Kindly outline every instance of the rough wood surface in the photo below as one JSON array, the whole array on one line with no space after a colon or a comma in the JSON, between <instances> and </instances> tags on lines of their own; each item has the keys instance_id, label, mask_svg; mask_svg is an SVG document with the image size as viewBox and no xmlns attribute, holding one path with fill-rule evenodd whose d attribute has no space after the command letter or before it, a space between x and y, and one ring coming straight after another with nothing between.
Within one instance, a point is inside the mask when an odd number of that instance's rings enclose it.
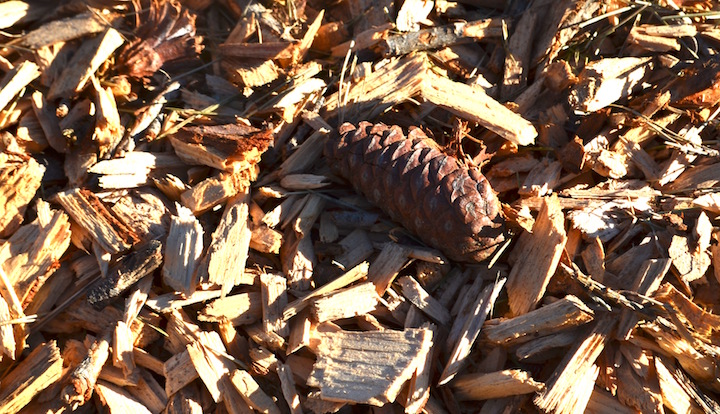
<instances>
[{"instance_id":1,"label":"rough wood surface","mask_svg":"<svg viewBox=\"0 0 720 414\"><path fill-rule=\"evenodd\" d=\"M319 356L307 384L320 388L321 398L331 401L364 403L379 405L394 401L404 383L427 357L432 341L431 331L424 329L408 329L404 331L363 332L343 332L323 334L319 338L320 344L318 350Z\"/></svg>"},{"instance_id":2,"label":"rough wood surface","mask_svg":"<svg viewBox=\"0 0 720 414\"><path fill-rule=\"evenodd\" d=\"M9 412L311 413L363 411L445 414L533 412L718 412L720 246L719 205L720 31L714 23L720 4L708 1L476 0L448 1L394 0L292 1L167 0L64 2L13 0L0 3L0 262L0 401Z\"/></svg>"}]
</instances>

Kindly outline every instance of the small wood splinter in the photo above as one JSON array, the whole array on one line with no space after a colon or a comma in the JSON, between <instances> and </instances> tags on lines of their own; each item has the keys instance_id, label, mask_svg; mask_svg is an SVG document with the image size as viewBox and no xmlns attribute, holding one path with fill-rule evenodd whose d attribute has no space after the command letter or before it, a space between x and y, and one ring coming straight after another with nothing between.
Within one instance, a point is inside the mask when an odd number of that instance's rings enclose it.
<instances>
[{"instance_id":1,"label":"small wood splinter","mask_svg":"<svg viewBox=\"0 0 720 414\"><path fill-rule=\"evenodd\" d=\"M339 174L352 182L353 186L370 200L428 244L443 251L449 258L459 261L481 261L489 257L504 240L504 220L500 213L500 202L487 180L478 170L467 168L456 159L441 152L434 143L418 128L411 130L406 138L400 127L362 122L357 126L347 123L339 127L340 139L329 140L325 148L325 153Z\"/></svg>"}]
</instances>

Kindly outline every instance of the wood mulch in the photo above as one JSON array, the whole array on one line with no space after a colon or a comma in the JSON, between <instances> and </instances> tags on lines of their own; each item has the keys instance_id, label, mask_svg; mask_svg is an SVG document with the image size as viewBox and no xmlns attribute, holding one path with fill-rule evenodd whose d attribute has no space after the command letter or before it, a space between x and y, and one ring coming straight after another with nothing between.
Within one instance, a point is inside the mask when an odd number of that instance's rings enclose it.
<instances>
[{"instance_id":1,"label":"wood mulch","mask_svg":"<svg viewBox=\"0 0 720 414\"><path fill-rule=\"evenodd\" d=\"M0 413L246 413L285 414L349 412L453 414L471 413L720 413L720 149L718 115L720 111L720 4L697 0L396 0L132 0L12 1L0 5Z\"/></svg>"}]
</instances>

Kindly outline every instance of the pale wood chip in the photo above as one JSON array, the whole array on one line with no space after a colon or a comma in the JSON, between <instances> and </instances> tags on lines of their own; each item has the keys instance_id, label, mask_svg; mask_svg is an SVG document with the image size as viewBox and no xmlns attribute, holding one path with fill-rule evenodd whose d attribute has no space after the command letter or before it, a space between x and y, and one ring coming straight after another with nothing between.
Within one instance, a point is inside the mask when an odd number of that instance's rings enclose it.
<instances>
[{"instance_id":1,"label":"pale wood chip","mask_svg":"<svg viewBox=\"0 0 720 414\"><path fill-rule=\"evenodd\" d=\"M0 81L0 111L6 108L9 103L21 92L21 90L31 83L35 79L40 76L40 73L38 65L31 61L25 60L6 74Z\"/></svg>"},{"instance_id":2,"label":"pale wood chip","mask_svg":"<svg viewBox=\"0 0 720 414\"><path fill-rule=\"evenodd\" d=\"M424 361L432 344L432 332L427 329L407 329L403 331L353 332L342 332L321 334L318 352L318 359L308 380L308 386L320 388L321 399L329 401L363 403L380 406L395 400L403 385Z\"/></svg>"},{"instance_id":3,"label":"pale wood chip","mask_svg":"<svg viewBox=\"0 0 720 414\"><path fill-rule=\"evenodd\" d=\"M82 90L85 86L90 78L100 66L104 62L112 55L115 50L122 46L125 40L123 36L116 30L111 27L91 39L84 41L58 79L53 82L48 93L48 99L65 98L70 98Z\"/></svg>"},{"instance_id":4,"label":"pale wood chip","mask_svg":"<svg viewBox=\"0 0 720 414\"><path fill-rule=\"evenodd\" d=\"M520 370L504 370L488 373L477 373L464 375L459 377L453 382L452 387L460 400L470 400L475 401L492 399L531 393L543 390L543 384L534 380L530 373Z\"/></svg>"},{"instance_id":5,"label":"pale wood chip","mask_svg":"<svg viewBox=\"0 0 720 414\"><path fill-rule=\"evenodd\" d=\"M196 270L203 248L203 236L204 232L202 227L190 210L178 204L177 208L178 216L173 216L164 253L163 282L176 291L189 295L195 291L198 282Z\"/></svg>"},{"instance_id":6,"label":"pale wood chip","mask_svg":"<svg viewBox=\"0 0 720 414\"><path fill-rule=\"evenodd\" d=\"M55 340L38 346L6 375L0 387L0 413L15 413L25 406L38 394L51 384L60 379L62 372L63 360Z\"/></svg>"},{"instance_id":7,"label":"pale wood chip","mask_svg":"<svg viewBox=\"0 0 720 414\"><path fill-rule=\"evenodd\" d=\"M507 287L511 311L515 315L521 315L535 308L544 294L546 288L558 265L567 238L564 225L564 217L556 195L543 198L543 206L538 217L535 222L532 233L522 233L520 242L513 253L523 258L521 262L515 263L508 278Z\"/></svg>"},{"instance_id":8,"label":"pale wood chip","mask_svg":"<svg viewBox=\"0 0 720 414\"><path fill-rule=\"evenodd\" d=\"M569 295L562 299L520 316L508 319L495 324L485 326L483 333L484 338L496 344L525 343L535 337L540 337L568 328L584 324L593 320L594 312L575 296Z\"/></svg>"}]
</instances>

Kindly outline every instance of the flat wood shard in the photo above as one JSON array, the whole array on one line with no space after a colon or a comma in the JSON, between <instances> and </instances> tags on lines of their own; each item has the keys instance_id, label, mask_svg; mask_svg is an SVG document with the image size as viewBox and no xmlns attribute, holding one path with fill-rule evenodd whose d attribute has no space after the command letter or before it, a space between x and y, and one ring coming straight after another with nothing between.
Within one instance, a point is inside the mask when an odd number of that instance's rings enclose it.
<instances>
[{"instance_id":1,"label":"flat wood shard","mask_svg":"<svg viewBox=\"0 0 720 414\"><path fill-rule=\"evenodd\" d=\"M46 388L48 384L52 384L60 378L62 374L63 360L56 342L50 341L36 348L6 376L0 388L0 413L17 413L24 407L38 394Z\"/></svg>"},{"instance_id":2,"label":"flat wood shard","mask_svg":"<svg viewBox=\"0 0 720 414\"><path fill-rule=\"evenodd\" d=\"M342 332L319 334L318 358L308 379L308 386L319 388L321 398L328 401L362 403L379 406L395 401L403 385L412 375L419 365L424 363L432 343L432 332L427 329L407 329L403 331L384 330L380 332Z\"/></svg>"},{"instance_id":3,"label":"flat wood shard","mask_svg":"<svg viewBox=\"0 0 720 414\"><path fill-rule=\"evenodd\" d=\"M177 205L178 215L173 217L164 253L163 280L168 286L179 292L189 295L195 291L198 282L196 270L203 248L203 231L202 227L190 210L182 206Z\"/></svg>"},{"instance_id":4,"label":"flat wood shard","mask_svg":"<svg viewBox=\"0 0 720 414\"><path fill-rule=\"evenodd\" d=\"M249 227L248 207L248 193L244 192L229 202L220 222L212 235L212 240L203 261L206 262L208 281L220 286L223 295L227 294L235 286L241 284L251 284L255 281L253 276L246 273L245 268L252 237L252 233Z\"/></svg>"},{"instance_id":5,"label":"flat wood shard","mask_svg":"<svg viewBox=\"0 0 720 414\"><path fill-rule=\"evenodd\" d=\"M507 288L510 306L514 315L519 316L535 308L544 294L546 288L557 267L567 239L562 210L555 195L544 198L540 213L534 224L532 233L523 233L513 252L520 259L513 267L508 277Z\"/></svg>"},{"instance_id":6,"label":"flat wood shard","mask_svg":"<svg viewBox=\"0 0 720 414\"><path fill-rule=\"evenodd\" d=\"M127 250L140 240L133 229L129 227L121 220L93 193L87 190L75 188L58 193L55 198L73 219L77 223L108 253L116 254Z\"/></svg>"},{"instance_id":7,"label":"flat wood shard","mask_svg":"<svg viewBox=\"0 0 720 414\"><path fill-rule=\"evenodd\" d=\"M52 85L48 93L48 98L51 99L62 97L68 98L79 92L86 86L87 82L90 78L100 66L104 62L124 43L124 38L118 31L112 28L108 28L105 32L98 35L94 38L83 43L66 67L58 79Z\"/></svg>"},{"instance_id":8,"label":"flat wood shard","mask_svg":"<svg viewBox=\"0 0 720 414\"><path fill-rule=\"evenodd\" d=\"M452 386L459 400L471 400L476 401L507 397L516 395L529 394L543 390L543 384L534 380L531 375L527 372L519 370L504 370L490 373L479 373L464 375L457 378L452 384Z\"/></svg>"}]
</instances>

